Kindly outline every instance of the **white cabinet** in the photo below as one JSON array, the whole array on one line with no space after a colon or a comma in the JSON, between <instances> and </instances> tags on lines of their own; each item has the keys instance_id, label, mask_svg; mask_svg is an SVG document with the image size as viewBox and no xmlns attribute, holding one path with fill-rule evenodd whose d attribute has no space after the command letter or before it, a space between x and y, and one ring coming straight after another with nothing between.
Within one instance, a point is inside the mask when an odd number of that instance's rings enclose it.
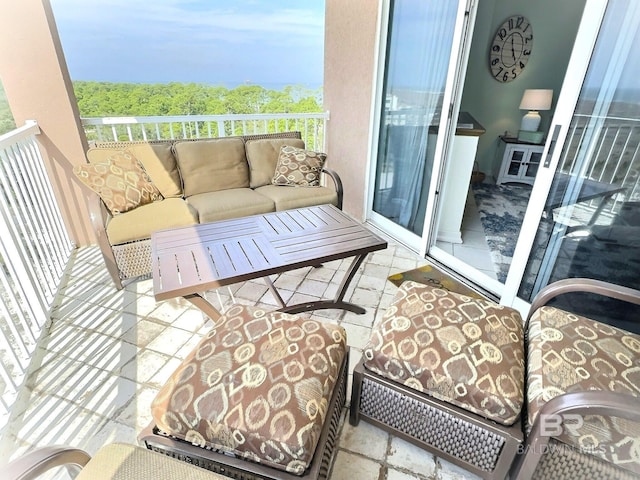
<instances>
[{"instance_id":1,"label":"white cabinet","mask_svg":"<svg viewBox=\"0 0 640 480\"><path fill-rule=\"evenodd\" d=\"M504 142L505 146L499 173L498 172L497 184L512 182L518 183L533 184L539 167L541 162L544 145L533 144L529 144L505 137L501 137L501 142Z\"/></svg>"},{"instance_id":2,"label":"white cabinet","mask_svg":"<svg viewBox=\"0 0 640 480\"><path fill-rule=\"evenodd\" d=\"M461 227L467 195L474 163L476 156L479 137L486 131L468 112L460 112L459 122L453 142L444 182L438 228L437 239L443 241L454 243L462 243Z\"/></svg>"}]
</instances>

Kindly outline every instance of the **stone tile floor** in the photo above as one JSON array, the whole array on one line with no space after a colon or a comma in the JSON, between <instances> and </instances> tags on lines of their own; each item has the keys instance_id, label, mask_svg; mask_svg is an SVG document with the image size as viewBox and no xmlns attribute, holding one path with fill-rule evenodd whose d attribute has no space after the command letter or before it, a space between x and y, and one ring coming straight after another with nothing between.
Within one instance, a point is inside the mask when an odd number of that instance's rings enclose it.
<instances>
[{"instance_id":1,"label":"stone tile floor","mask_svg":"<svg viewBox=\"0 0 640 480\"><path fill-rule=\"evenodd\" d=\"M150 403L163 383L208 329L208 319L197 309L183 299L155 302L151 280L139 280L118 291L113 287L97 247L88 247L76 251L66 278L66 283L54 306L51 323L39 344L24 388L14 407L0 447L1 458L14 458L35 446L69 444L86 450L92 454L109 442L137 443L137 436L150 421ZM356 428L343 421L338 449L330 478L334 480L408 480L477 478L471 474L363 421ZM427 263L404 247L391 243L387 249L370 255L360 268L346 297L368 309L363 316L340 310L324 310L305 314L324 321L336 322L346 329L351 352L351 368L358 362L372 326L381 317L397 289L385 279L391 274L411 269ZM285 301L297 302L333 296L351 259L326 264L320 268L305 268L281 275L275 281ZM261 281L250 281L208 293L221 308L233 302L256 305L276 306L276 302Z\"/></svg>"}]
</instances>

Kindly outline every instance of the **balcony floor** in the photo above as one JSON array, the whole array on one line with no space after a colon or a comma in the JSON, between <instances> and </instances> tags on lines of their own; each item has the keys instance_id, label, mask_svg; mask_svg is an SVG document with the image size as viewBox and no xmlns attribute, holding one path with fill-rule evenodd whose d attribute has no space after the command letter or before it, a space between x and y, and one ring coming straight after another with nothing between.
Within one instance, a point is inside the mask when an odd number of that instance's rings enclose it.
<instances>
[{"instance_id":1,"label":"balcony floor","mask_svg":"<svg viewBox=\"0 0 640 480\"><path fill-rule=\"evenodd\" d=\"M163 383L208 329L207 320L200 311L184 300L156 302L153 296L151 280L136 281L118 292L113 286L96 247L78 249L73 256L64 287L56 302L50 327L43 336L34 357L26 385L14 407L1 447L2 458L14 458L34 446L69 444L94 453L105 444L116 441L135 444L139 433L150 421L150 403ZM355 428L343 420L339 446L330 479L391 480L477 478L471 474L363 421ZM340 324L346 329L351 352L351 369L358 361L373 324L381 316L393 297L396 287L386 281L388 275L411 269L426 262L403 247L391 243L385 251L370 254L354 279L346 298L366 307L366 314L358 315L340 310L326 310L305 314L315 318ZM307 268L281 275L275 282L280 288L285 301L292 296L294 302L333 295L342 272L348 267L348 260L328 263L319 269ZM214 300L226 305L233 301L254 305L277 305L261 281L251 281L220 289Z\"/></svg>"}]
</instances>

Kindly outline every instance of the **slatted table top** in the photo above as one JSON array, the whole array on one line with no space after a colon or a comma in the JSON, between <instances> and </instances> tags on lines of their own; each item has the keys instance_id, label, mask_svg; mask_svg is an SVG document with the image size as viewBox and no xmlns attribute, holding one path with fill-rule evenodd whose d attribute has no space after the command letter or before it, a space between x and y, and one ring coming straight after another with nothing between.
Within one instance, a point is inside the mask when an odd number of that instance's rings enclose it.
<instances>
[{"instance_id":1,"label":"slatted table top","mask_svg":"<svg viewBox=\"0 0 640 480\"><path fill-rule=\"evenodd\" d=\"M226 285L344 258L387 248L387 242L376 235L332 205L322 205L215 222L154 232L152 236L152 267L155 299L160 300L193 294Z\"/></svg>"}]
</instances>

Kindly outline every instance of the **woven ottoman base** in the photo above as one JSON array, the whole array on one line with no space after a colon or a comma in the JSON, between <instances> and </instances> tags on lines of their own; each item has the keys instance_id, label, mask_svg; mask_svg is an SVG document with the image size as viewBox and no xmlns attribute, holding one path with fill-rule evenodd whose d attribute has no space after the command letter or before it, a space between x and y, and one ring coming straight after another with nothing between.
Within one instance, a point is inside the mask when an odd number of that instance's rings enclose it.
<instances>
[{"instance_id":1,"label":"woven ottoman base","mask_svg":"<svg viewBox=\"0 0 640 480\"><path fill-rule=\"evenodd\" d=\"M349 353L347 349L331 399L324 424L312 462L303 475L296 475L210 449L203 448L165 434L158 429L153 423L143 430L138 439L140 443L150 449L204 468L237 480L262 480L269 479L292 480L296 479L323 480L328 478L338 440L339 427L346 398Z\"/></svg>"},{"instance_id":2,"label":"woven ottoman base","mask_svg":"<svg viewBox=\"0 0 640 480\"><path fill-rule=\"evenodd\" d=\"M350 416L350 423L355 426L362 419L414 444L481 477L491 479L500 479L505 478L523 440L523 435L520 421L513 426L507 427L421 393L368 371L361 362L354 368Z\"/></svg>"}]
</instances>

